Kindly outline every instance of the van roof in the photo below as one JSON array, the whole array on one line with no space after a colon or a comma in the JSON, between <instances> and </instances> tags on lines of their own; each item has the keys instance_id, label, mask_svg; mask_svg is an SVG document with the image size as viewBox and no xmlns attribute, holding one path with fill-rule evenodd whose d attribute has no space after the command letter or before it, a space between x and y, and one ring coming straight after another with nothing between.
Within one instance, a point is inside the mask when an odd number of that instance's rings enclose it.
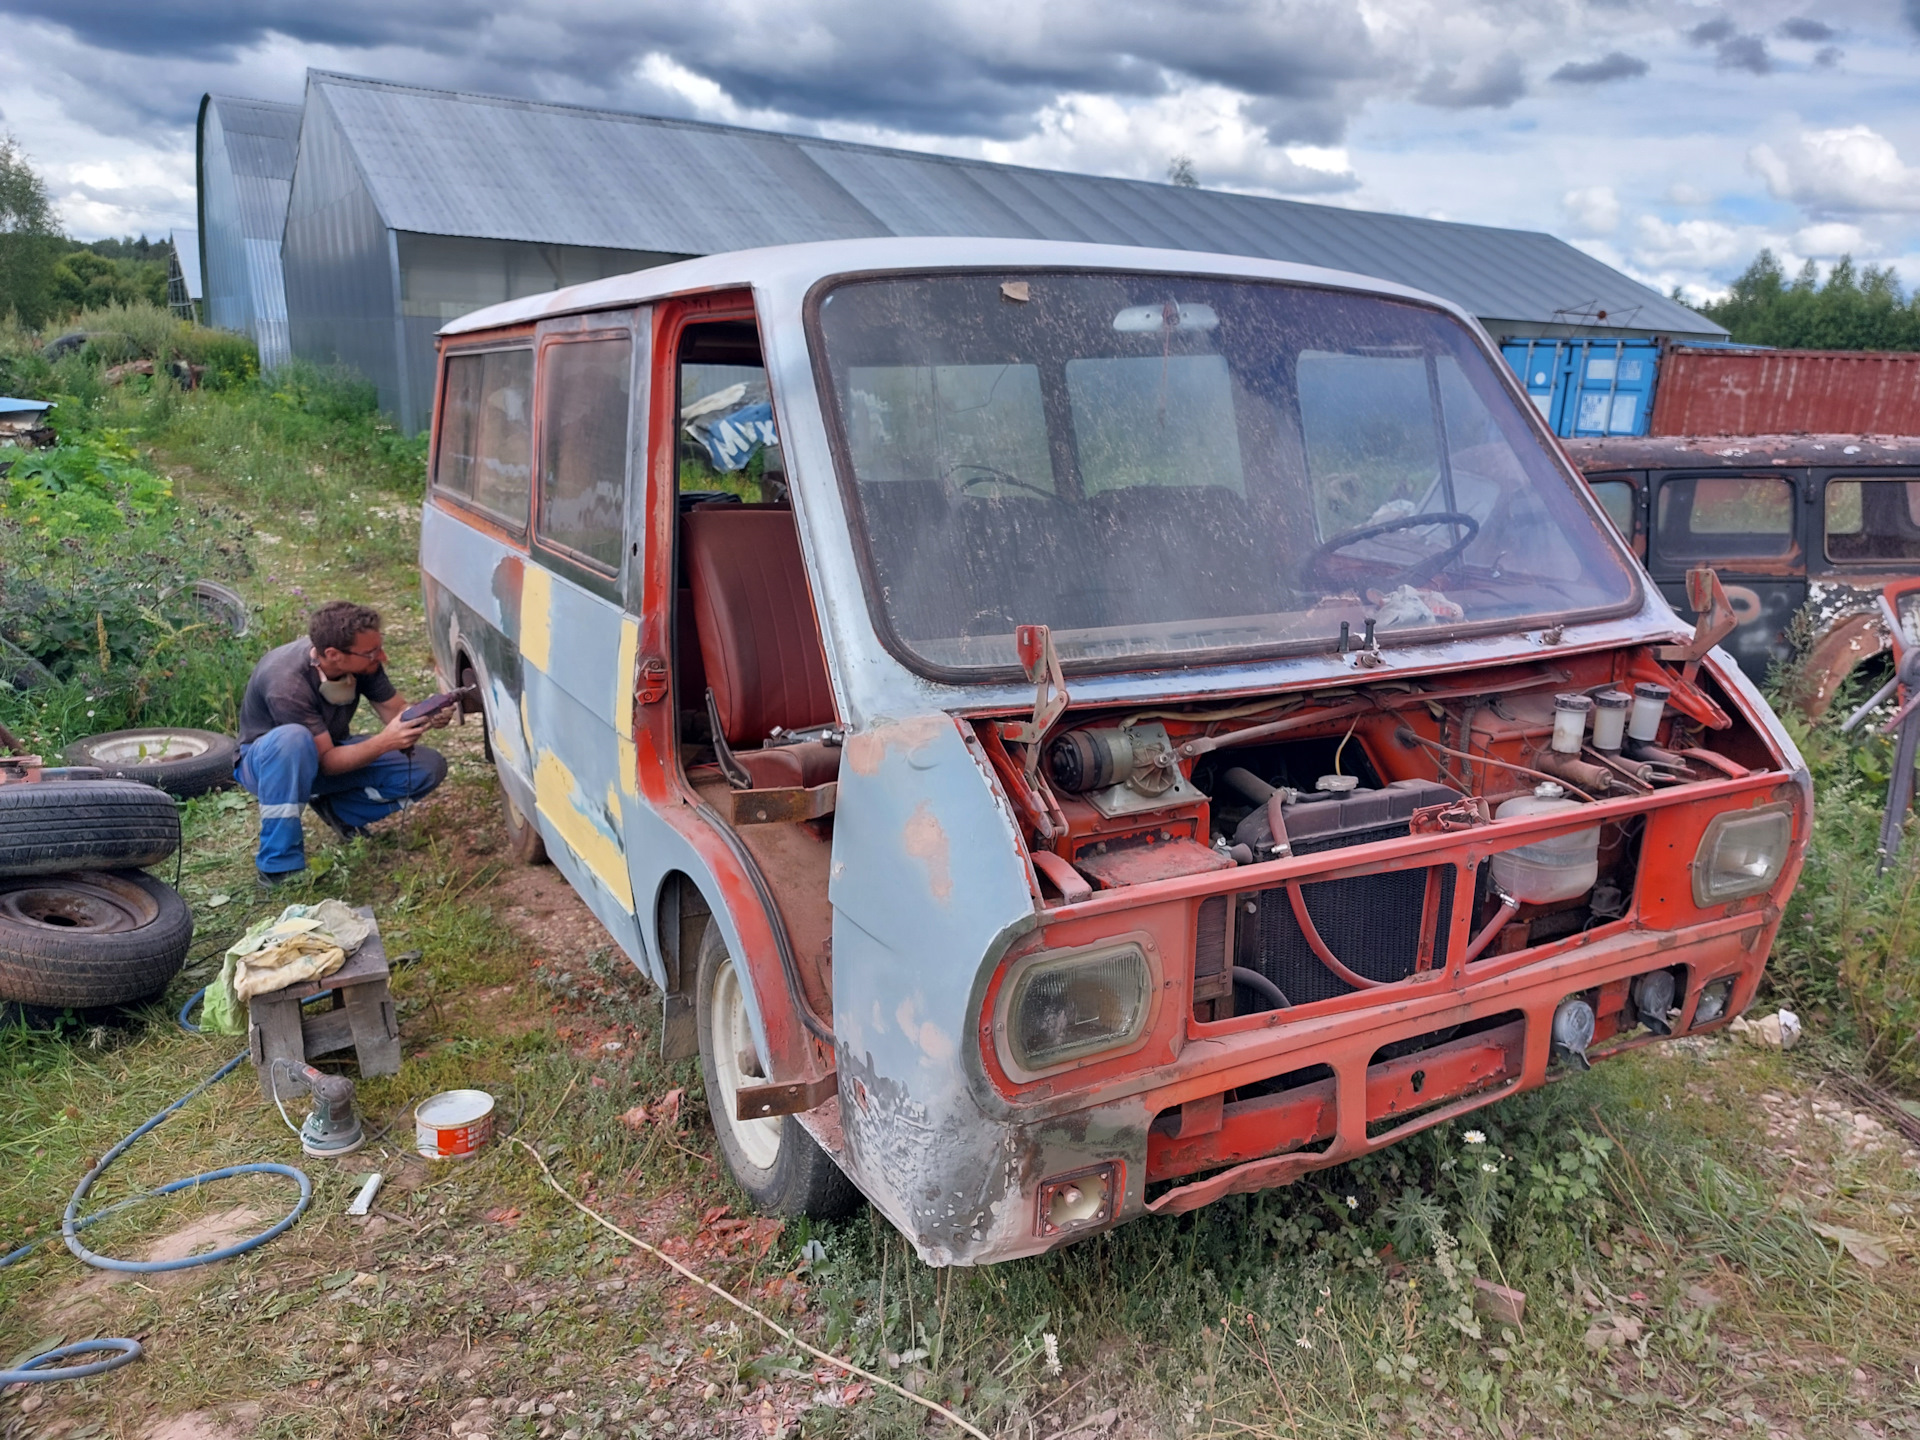
<instances>
[{"instance_id":1,"label":"van roof","mask_svg":"<svg viewBox=\"0 0 1920 1440\"><path fill-rule=\"evenodd\" d=\"M1578 469L1588 474L1615 469L1752 469L1760 467L1813 466L1856 467L1920 465L1920 436L1797 433L1793 434L1581 438L1562 441Z\"/></svg>"},{"instance_id":2,"label":"van roof","mask_svg":"<svg viewBox=\"0 0 1920 1440\"><path fill-rule=\"evenodd\" d=\"M1087 243L965 237L886 237L815 242L722 253L672 263L492 305L453 320L438 333L456 335L714 290L747 287L802 293L821 277L862 272L961 269L1100 269L1234 277L1306 283L1417 301L1437 306L1476 326L1473 316L1452 302L1412 288L1345 271L1223 254Z\"/></svg>"}]
</instances>

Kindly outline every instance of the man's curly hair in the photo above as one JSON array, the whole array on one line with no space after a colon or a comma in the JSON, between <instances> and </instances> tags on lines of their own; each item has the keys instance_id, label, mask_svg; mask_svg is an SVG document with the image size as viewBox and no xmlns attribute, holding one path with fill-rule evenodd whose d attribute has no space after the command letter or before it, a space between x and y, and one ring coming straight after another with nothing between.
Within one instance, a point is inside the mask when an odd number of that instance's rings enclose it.
<instances>
[{"instance_id":1,"label":"man's curly hair","mask_svg":"<svg viewBox=\"0 0 1920 1440\"><path fill-rule=\"evenodd\" d=\"M334 600L323 604L311 614L309 624L309 639L316 650L336 649L343 652L352 651L357 636L368 631L383 630L382 618L375 609L346 600Z\"/></svg>"}]
</instances>

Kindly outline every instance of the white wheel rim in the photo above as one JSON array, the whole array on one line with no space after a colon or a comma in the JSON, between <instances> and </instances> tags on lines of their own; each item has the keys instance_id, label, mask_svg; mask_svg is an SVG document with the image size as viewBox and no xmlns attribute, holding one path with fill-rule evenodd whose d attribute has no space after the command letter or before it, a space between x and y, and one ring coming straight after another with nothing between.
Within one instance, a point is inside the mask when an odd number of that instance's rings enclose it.
<instances>
[{"instance_id":1,"label":"white wheel rim","mask_svg":"<svg viewBox=\"0 0 1920 1440\"><path fill-rule=\"evenodd\" d=\"M757 1170L771 1170L775 1164L780 1151L782 1122L779 1118L741 1120L737 1118L737 1096L743 1087L764 1083L764 1068L758 1059L743 990L731 958L721 962L716 975L710 1005L710 1040L722 1114L715 1115L716 1123L726 1124L745 1160Z\"/></svg>"},{"instance_id":2,"label":"white wheel rim","mask_svg":"<svg viewBox=\"0 0 1920 1440\"><path fill-rule=\"evenodd\" d=\"M91 749L96 758L115 765L159 763L198 758L206 754L210 748L208 742L197 737L161 732L151 732L96 744Z\"/></svg>"}]
</instances>

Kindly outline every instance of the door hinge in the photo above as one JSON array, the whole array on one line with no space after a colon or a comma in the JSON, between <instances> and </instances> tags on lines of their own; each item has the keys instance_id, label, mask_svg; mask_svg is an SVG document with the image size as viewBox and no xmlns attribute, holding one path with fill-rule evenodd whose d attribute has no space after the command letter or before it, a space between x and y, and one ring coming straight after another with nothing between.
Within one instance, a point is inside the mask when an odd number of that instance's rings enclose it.
<instances>
[{"instance_id":1,"label":"door hinge","mask_svg":"<svg viewBox=\"0 0 1920 1440\"><path fill-rule=\"evenodd\" d=\"M635 696L638 705L654 704L665 698L668 691L668 668L665 660L652 656L641 663L636 677Z\"/></svg>"}]
</instances>

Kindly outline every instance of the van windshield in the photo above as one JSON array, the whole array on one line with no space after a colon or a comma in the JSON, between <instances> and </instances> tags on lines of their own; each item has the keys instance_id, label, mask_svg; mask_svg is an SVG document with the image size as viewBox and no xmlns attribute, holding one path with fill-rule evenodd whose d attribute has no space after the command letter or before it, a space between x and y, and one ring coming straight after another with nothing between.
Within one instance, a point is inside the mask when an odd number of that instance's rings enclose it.
<instances>
[{"instance_id":1,"label":"van windshield","mask_svg":"<svg viewBox=\"0 0 1920 1440\"><path fill-rule=\"evenodd\" d=\"M1108 669L1333 647L1343 620L1357 636L1371 618L1389 643L1628 609L1639 596L1626 559L1533 430L1464 325L1421 304L1278 283L1135 274L893 276L842 282L821 298L814 326L826 363L840 470L857 523L876 620L904 659L931 674L981 672L1016 666L1014 626L1046 623L1067 667Z\"/></svg>"}]
</instances>

